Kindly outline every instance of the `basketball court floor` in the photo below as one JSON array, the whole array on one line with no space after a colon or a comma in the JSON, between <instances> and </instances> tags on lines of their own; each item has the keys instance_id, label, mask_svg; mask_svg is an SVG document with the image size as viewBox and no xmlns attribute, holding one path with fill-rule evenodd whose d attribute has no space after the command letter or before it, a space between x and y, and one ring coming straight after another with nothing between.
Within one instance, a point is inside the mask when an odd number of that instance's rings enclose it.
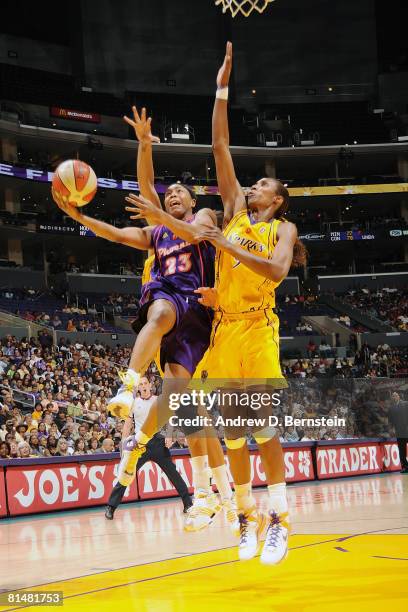
<instances>
[{"instance_id":1,"label":"basketball court floor","mask_svg":"<svg viewBox=\"0 0 408 612\"><path fill-rule=\"evenodd\" d=\"M0 585L3 599L7 591L32 587L39 591L64 591L63 611L69 612L73 610L175 612L210 610L242 611L319 610L389 610L393 612L408 609L408 476L397 473L288 486L293 528L288 558L279 567L260 566L259 557L245 563L237 561L236 541L226 529L222 517L218 517L210 528L200 533L188 534L182 530L182 505L178 499L128 504L119 508L114 521L107 521L101 508L24 517L0 521ZM267 492L258 489L256 496L261 506L267 503ZM18 605L0 605L0 611L22 609ZM42 610L56 610L49 606L42 606Z\"/></svg>"}]
</instances>

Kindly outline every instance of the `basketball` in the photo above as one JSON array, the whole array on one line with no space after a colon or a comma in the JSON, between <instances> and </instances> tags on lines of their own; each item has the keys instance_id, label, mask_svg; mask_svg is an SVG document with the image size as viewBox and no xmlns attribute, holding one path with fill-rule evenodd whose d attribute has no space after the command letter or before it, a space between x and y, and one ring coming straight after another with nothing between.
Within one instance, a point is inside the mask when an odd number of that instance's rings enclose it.
<instances>
[{"instance_id":1,"label":"basketball","mask_svg":"<svg viewBox=\"0 0 408 612\"><path fill-rule=\"evenodd\" d=\"M79 160L66 160L57 167L52 180L52 192L53 196L62 201L76 207L81 207L89 203L93 198L97 190L97 178L93 169L86 163Z\"/></svg>"}]
</instances>

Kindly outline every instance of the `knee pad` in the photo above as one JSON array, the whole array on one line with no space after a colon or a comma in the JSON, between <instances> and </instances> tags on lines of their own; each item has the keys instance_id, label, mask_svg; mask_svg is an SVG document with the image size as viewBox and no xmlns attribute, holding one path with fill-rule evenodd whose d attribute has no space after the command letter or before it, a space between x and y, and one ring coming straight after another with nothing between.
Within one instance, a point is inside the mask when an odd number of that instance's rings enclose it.
<instances>
[{"instance_id":1,"label":"knee pad","mask_svg":"<svg viewBox=\"0 0 408 612\"><path fill-rule=\"evenodd\" d=\"M234 439L235 440L225 438L225 442L227 449L234 450L236 450L242 448L246 443L246 438L244 437L240 437L242 438Z\"/></svg>"},{"instance_id":2,"label":"knee pad","mask_svg":"<svg viewBox=\"0 0 408 612\"><path fill-rule=\"evenodd\" d=\"M276 435L277 432L275 428L271 427L268 427L254 433L253 432L253 436L258 445L268 442L273 439Z\"/></svg>"}]
</instances>

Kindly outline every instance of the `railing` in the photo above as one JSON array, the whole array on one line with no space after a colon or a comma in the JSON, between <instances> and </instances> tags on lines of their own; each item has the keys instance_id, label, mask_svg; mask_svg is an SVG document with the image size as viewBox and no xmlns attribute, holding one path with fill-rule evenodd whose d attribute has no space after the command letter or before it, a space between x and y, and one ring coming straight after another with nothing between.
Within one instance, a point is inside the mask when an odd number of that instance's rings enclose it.
<instances>
[{"instance_id":1,"label":"railing","mask_svg":"<svg viewBox=\"0 0 408 612\"><path fill-rule=\"evenodd\" d=\"M0 317L4 323L7 323L11 326L27 328L27 335L28 339L37 336L40 331L46 331L52 336L53 340L53 345L57 345L56 334L54 329L45 325L32 322L12 314L4 311L0 311Z\"/></svg>"},{"instance_id":2,"label":"railing","mask_svg":"<svg viewBox=\"0 0 408 612\"><path fill-rule=\"evenodd\" d=\"M22 404L29 407L33 408L35 407L36 399L35 394L26 392L13 388L7 387L9 386L0 385L0 389L10 393L14 402Z\"/></svg>"}]
</instances>

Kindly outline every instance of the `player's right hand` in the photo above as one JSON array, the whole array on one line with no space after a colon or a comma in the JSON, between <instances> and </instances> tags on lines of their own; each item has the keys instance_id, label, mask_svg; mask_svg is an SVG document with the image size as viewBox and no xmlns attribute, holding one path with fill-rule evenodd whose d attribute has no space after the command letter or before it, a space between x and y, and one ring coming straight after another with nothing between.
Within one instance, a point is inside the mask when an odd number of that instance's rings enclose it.
<instances>
[{"instance_id":1,"label":"player's right hand","mask_svg":"<svg viewBox=\"0 0 408 612\"><path fill-rule=\"evenodd\" d=\"M217 306L217 300L218 296L217 292L215 288L205 287L200 287L193 292L200 295L201 293L201 297L197 299L199 303L207 307L215 309Z\"/></svg>"},{"instance_id":2,"label":"player's right hand","mask_svg":"<svg viewBox=\"0 0 408 612\"><path fill-rule=\"evenodd\" d=\"M232 42L227 42L226 48L226 52L223 63L221 67L218 72L216 81L218 89L224 88L228 86L232 67Z\"/></svg>"},{"instance_id":3,"label":"player's right hand","mask_svg":"<svg viewBox=\"0 0 408 612\"><path fill-rule=\"evenodd\" d=\"M132 108L134 118L133 120L126 116L123 117L124 121L129 125L134 128L137 140L140 142L145 141L149 141L153 143L160 143L160 138L152 135L151 130L151 124L152 118L150 117L146 119L146 108L143 107L140 116L135 105Z\"/></svg>"},{"instance_id":4,"label":"player's right hand","mask_svg":"<svg viewBox=\"0 0 408 612\"><path fill-rule=\"evenodd\" d=\"M77 220L80 218L81 214L77 207L70 204L62 199L56 191L52 187L51 192L54 201L61 210L66 214L75 220Z\"/></svg>"}]
</instances>

